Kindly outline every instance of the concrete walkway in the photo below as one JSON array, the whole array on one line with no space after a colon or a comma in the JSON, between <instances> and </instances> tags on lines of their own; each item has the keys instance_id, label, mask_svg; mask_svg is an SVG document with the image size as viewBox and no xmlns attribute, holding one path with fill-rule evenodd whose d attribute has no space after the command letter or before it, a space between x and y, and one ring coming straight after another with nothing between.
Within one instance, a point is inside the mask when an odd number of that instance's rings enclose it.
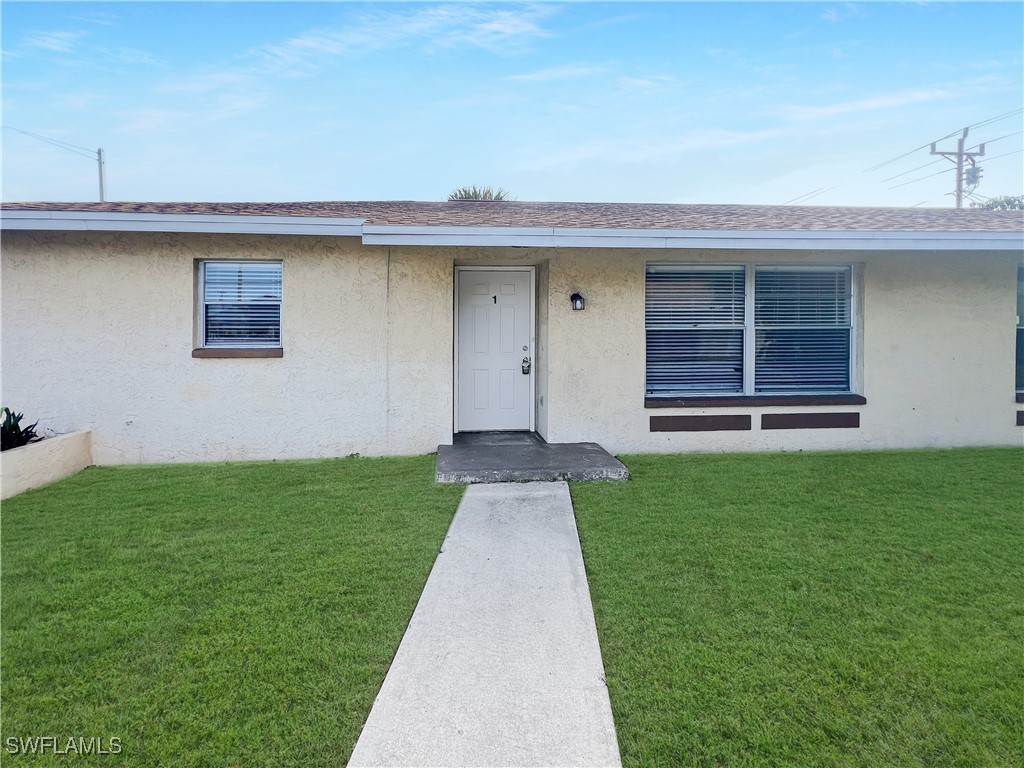
<instances>
[{"instance_id":1,"label":"concrete walkway","mask_svg":"<svg viewBox=\"0 0 1024 768\"><path fill-rule=\"evenodd\" d=\"M569 492L565 482L469 486L350 761L349 766L619 766L620 761L586 577Z\"/></svg>"}]
</instances>

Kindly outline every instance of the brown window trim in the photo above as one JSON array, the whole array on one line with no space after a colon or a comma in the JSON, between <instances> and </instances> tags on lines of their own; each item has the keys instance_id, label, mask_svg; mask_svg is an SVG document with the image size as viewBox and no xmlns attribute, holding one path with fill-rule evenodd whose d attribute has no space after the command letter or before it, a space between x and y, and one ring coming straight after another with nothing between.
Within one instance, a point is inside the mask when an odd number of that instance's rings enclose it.
<instances>
[{"instance_id":1,"label":"brown window trim","mask_svg":"<svg viewBox=\"0 0 1024 768\"><path fill-rule=\"evenodd\" d=\"M837 395L790 395L768 396L758 395L746 396L738 395L726 396L663 398L645 398L644 408L690 408L782 406L843 405L863 405L867 403L866 397L853 394L839 394Z\"/></svg>"},{"instance_id":2,"label":"brown window trim","mask_svg":"<svg viewBox=\"0 0 1024 768\"><path fill-rule=\"evenodd\" d=\"M650 416L650 432L675 432L743 430L751 430L751 418L749 414L733 415L679 416Z\"/></svg>"},{"instance_id":3,"label":"brown window trim","mask_svg":"<svg viewBox=\"0 0 1024 768\"><path fill-rule=\"evenodd\" d=\"M216 348L209 347L192 349L192 358L283 358L283 348Z\"/></svg>"},{"instance_id":4,"label":"brown window trim","mask_svg":"<svg viewBox=\"0 0 1024 768\"><path fill-rule=\"evenodd\" d=\"M761 430L786 429L819 429L860 428L860 412L834 412L790 413L779 413L761 414Z\"/></svg>"}]
</instances>

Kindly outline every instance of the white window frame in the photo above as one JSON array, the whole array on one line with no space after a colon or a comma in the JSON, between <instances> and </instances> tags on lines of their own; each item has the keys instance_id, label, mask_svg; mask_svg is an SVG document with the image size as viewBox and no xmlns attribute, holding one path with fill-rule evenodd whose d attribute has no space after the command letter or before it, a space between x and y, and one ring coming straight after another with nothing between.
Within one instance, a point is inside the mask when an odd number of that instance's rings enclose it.
<instances>
[{"instance_id":1,"label":"white window frame","mask_svg":"<svg viewBox=\"0 0 1024 768\"><path fill-rule=\"evenodd\" d=\"M283 295L284 277L283 261L278 259L202 259L197 261L197 327L196 331L198 347L203 349L224 350L283 349L284 333L284 299ZM206 337L206 304L205 295L206 265L211 264L221 264L232 265L253 263L276 264L281 265L282 296L279 306L279 315L278 344L252 345L208 345Z\"/></svg>"},{"instance_id":2,"label":"white window frame","mask_svg":"<svg viewBox=\"0 0 1024 768\"><path fill-rule=\"evenodd\" d=\"M859 271L854 263L802 263L798 264L742 263L718 264L654 262L645 265L645 282L648 271L652 268L665 267L690 268L697 270L712 268L743 268L745 284L743 342L743 392L729 394L718 391L692 391L671 395L646 394L646 360L645 365L645 397L654 400L665 400L695 398L716 398L794 396L823 396L856 394L858 377L858 354L860 327L860 310L858 298ZM795 390L764 392L756 392L755 387L756 331L755 318L756 294L755 290L756 274L757 269L775 271L848 271L850 295L850 351L848 375L849 387L844 390L822 391ZM645 353L646 349L646 332L645 328Z\"/></svg>"}]
</instances>

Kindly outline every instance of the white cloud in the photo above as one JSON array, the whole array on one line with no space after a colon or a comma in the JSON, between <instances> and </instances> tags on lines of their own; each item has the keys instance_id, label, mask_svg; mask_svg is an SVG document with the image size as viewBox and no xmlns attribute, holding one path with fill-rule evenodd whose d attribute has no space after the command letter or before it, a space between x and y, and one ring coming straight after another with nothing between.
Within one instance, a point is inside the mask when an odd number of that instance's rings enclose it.
<instances>
[{"instance_id":1,"label":"white cloud","mask_svg":"<svg viewBox=\"0 0 1024 768\"><path fill-rule=\"evenodd\" d=\"M178 77L158 87L158 91L162 93L173 93L204 94L224 90L231 90L247 84L251 81L252 77L250 73L240 70L226 70L218 72L210 72L192 76L186 78Z\"/></svg>"},{"instance_id":2,"label":"white cloud","mask_svg":"<svg viewBox=\"0 0 1024 768\"><path fill-rule=\"evenodd\" d=\"M754 144L786 135L787 131L773 128L753 130L699 129L667 136L633 136L607 137L579 143L572 147L559 147L556 151L533 152L523 160L523 166L531 170L545 170L578 164L659 162L709 150Z\"/></svg>"},{"instance_id":3,"label":"white cloud","mask_svg":"<svg viewBox=\"0 0 1024 768\"><path fill-rule=\"evenodd\" d=\"M600 73L604 70L598 67L575 65L566 65L522 74L508 76L502 79L509 81L526 82L545 82L575 79Z\"/></svg>"},{"instance_id":4,"label":"white cloud","mask_svg":"<svg viewBox=\"0 0 1024 768\"><path fill-rule=\"evenodd\" d=\"M117 64L134 66L138 65L154 67L167 67L166 61L160 59L145 51L127 47L111 48L94 48L94 54L102 57L106 60Z\"/></svg>"},{"instance_id":5,"label":"white cloud","mask_svg":"<svg viewBox=\"0 0 1024 768\"><path fill-rule=\"evenodd\" d=\"M665 76L658 76L641 78L629 76L621 76L616 79L616 84L621 88L625 90L638 91L648 91L663 87L674 82L673 78Z\"/></svg>"},{"instance_id":6,"label":"white cloud","mask_svg":"<svg viewBox=\"0 0 1024 768\"><path fill-rule=\"evenodd\" d=\"M863 19L867 15L864 10L860 5L853 3L846 3L841 6L828 8L821 15L822 20L827 22L833 24L850 19Z\"/></svg>"},{"instance_id":7,"label":"white cloud","mask_svg":"<svg viewBox=\"0 0 1024 768\"><path fill-rule=\"evenodd\" d=\"M93 12L82 15L68 17L70 20L81 21L99 26L113 26L115 21L118 17L110 14Z\"/></svg>"},{"instance_id":8,"label":"white cloud","mask_svg":"<svg viewBox=\"0 0 1024 768\"><path fill-rule=\"evenodd\" d=\"M840 115L892 108L952 98L955 93L942 89L926 89L924 90L915 90L820 106L787 105L781 108L780 112L785 119L794 120L810 120L833 117Z\"/></svg>"},{"instance_id":9,"label":"white cloud","mask_svg":"<svg viewBox=\"0 0 1024 768\"><path fill-rule=\"evenodd\" d=\"M428 48L447 48L466 45L482 48L497 53L505 53L520 50L531 41L549 34L539 23L558 9L551 6L530 6L520 9L511 9L467 4L419 8L407 13L384 11L364 14L353 23L339 29L313 29L274 45L263 46L250 52L279 67L305 69L315 67L323 57L399 48L418 45Z\"/></svg>"},{"instance_id":10,"label":"white cloud","mask_svg":"<svg viewBox=\"0 0 1024 768\"><path fill-rule=\"evenodd\" d=\"M82 31L53 31L49 32L37 32L26 35L22 40L22 46L37 48L59 53L70 53L75 49L77 42L89 33Z\"/></svg>"}]
</instances>

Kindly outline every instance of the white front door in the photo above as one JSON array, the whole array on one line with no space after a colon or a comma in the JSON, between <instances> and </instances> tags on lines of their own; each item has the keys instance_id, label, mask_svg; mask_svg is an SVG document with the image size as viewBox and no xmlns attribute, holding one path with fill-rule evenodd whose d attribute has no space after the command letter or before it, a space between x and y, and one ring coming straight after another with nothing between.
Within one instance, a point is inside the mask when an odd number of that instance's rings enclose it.
<instances>
[{"instance_id":1,"label":"white front door","mask_svg":"<svg viewBox=\"0 0 1024 768\"><path fill-rule=\"evenodd\" d=\"M461 268L456 273L458 312L457 343L457 431L530 430L534 388L533 341L532 268L500 270Z\"/></svg>"}]
</instances>

